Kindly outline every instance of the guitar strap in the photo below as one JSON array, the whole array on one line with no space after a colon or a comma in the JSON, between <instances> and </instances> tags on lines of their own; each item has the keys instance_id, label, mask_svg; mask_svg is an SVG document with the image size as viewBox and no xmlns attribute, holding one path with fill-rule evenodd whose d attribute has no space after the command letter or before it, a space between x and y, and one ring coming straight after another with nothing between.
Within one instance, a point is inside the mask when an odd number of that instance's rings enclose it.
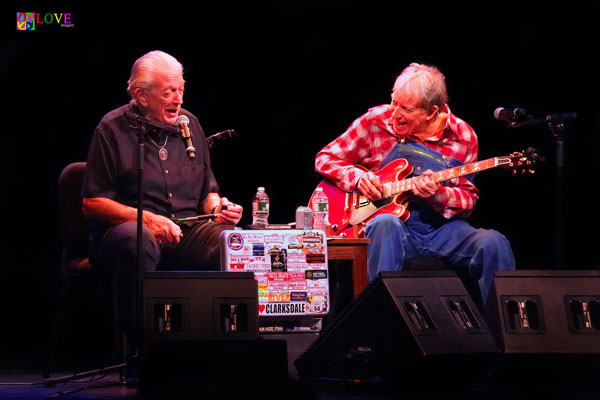
<instances>
[{"instance_id":1,"label":"guitar strap","mask_svg":"<svg viewBox=\"0 0 600 400\"><path fill-rule=\"evenodd\" d=\"M400 158L404 158L412 165L413 169L412 175L421 175L423 171L429 169L435 172L445 169L465 165L454 157L448 157L422 144L408 140L403 144L398 142L387 155L381 165L384 166L396 159ZM408 223L421 225L424 224L428 226L435 227L443 224L448 221L436 212L421 199L413 195L408 207L411 212ZM472 182L475 177L476 173L464 176L464 177ZM447 185L448 181L440 182L440 184Z\"/></svg>"},{"instance_id":2,"label":"guitar strap","mask_svg":"<svg viewBox=\"0 0 600 400\"><path fill-rule=\"evenodd\" d=\"M421 175L423 171L429 169L435 172L441 170L465 165L454 157L448 157L422 144L408 140L403 144L398 142L388 154L380 166L385 166L394 160L400 158L406 159L413 167L413 175ZM473 181L477 173L463 176L468 180ZM447 184L447 181L440 183Z\"/></svg>"}]
</instances>

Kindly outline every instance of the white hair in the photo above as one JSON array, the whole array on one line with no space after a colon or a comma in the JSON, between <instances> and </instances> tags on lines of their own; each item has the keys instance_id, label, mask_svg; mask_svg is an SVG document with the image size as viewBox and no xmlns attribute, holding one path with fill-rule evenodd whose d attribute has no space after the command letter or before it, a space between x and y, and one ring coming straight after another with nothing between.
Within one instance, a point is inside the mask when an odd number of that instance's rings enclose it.
<instances>
[{"instance_id":1,"label":"white hair","mask_svg":"<svg viewBox=\"0 0 600 400\"><path fill-rule=\"evenodd\" d=\"M396 80L393 89L394 91L409 92L417 95L420 107L428 111L436 104L440 110L448 102L448 98L444 76L437 67L433 66L416 63L412 63L403 70Z\"/></svg>"},{"instance_id":2,"label":"white hair","mask_svg":"<svg viewBox=\"0 0 600 400\"><path fill-rule=\"evenodd\" d=\"M136 60L132 68L130 77L128 84L127 91L134 104L136 103L135 94L135 88L141 88L147 90L151 88L154 83L156 74L169 76L178 75L183 75L183 67L179 61L172 56L162 51L156 50L145 54Z\"/></svg>"}]
</instances>

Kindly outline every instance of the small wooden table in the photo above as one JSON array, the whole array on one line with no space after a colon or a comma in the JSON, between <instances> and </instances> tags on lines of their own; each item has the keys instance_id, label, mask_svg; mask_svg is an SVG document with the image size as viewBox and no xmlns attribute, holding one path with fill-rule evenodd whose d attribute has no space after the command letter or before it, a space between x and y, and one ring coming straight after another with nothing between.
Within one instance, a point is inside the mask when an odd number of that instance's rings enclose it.
<instances>
[{"instance_id":1,"label":"small wooden table","mask_svg":"<svg viewBox=\"0 0 600 400\"><path fill-rule=\"evenodd\" d=\"M352 274L354 298L357 298L367 285L367 246L370 241L368 238L336 238L327 240L327 246L328 260L352 260Z\"/></svg>"}]
</instances>

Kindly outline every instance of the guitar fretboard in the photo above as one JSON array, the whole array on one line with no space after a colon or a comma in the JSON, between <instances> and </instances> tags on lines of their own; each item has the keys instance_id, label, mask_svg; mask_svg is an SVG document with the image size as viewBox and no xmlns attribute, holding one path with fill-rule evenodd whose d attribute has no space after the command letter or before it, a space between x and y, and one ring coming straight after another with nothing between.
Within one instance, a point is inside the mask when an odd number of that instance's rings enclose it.
<instances>
[{"instance_id":1,"label":"guitar fretboard","mask_svg":"<svg viewBox=\"0 0 600 400\"><path fill-rule=\"evenodd\" d=\"M441 182L462 176L467 175L495 167L499 165L504 165L510 162L510 159L496 157L456 167L435 172L429 177L436 183ZM383 197L390 197L413 189L416 177L415 177L398 181L388 182L383 184Z\"/></svg>"}]
</instances>

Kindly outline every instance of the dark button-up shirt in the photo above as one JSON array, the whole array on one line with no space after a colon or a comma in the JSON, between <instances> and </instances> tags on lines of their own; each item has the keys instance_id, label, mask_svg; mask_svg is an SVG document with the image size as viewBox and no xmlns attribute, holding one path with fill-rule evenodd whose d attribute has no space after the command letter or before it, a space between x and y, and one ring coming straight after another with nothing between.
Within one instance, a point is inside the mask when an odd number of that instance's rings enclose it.
<instances>
[{"instance_id":1,"label":"dark button-up shirt","mask_svg":"<svg viewBox=\"0 0 600 400\"><path fill-rule=\"evenodd\" d=\"M189 126L193 136L193 144L196 149L196 157L193 161L189 159L181 136L157 129L149 129L144 138L143 179L144 209L168 217L188 217L203 214L202 205L208 193L218 192L218 186L211 168L208 147L203 131L196 117L182 108L181 113L187 116L190 121ZM82 191L82 195L87 198L104 197L137 209L138 167L138 132L130 127L132 121L125 117L125 112L140 113L135 105L127 104L105 115L94 132L87 160L87 164ZM164 161L159 158L159 150L163 145L169 156Z\"/></svg>"}]
</instances>

